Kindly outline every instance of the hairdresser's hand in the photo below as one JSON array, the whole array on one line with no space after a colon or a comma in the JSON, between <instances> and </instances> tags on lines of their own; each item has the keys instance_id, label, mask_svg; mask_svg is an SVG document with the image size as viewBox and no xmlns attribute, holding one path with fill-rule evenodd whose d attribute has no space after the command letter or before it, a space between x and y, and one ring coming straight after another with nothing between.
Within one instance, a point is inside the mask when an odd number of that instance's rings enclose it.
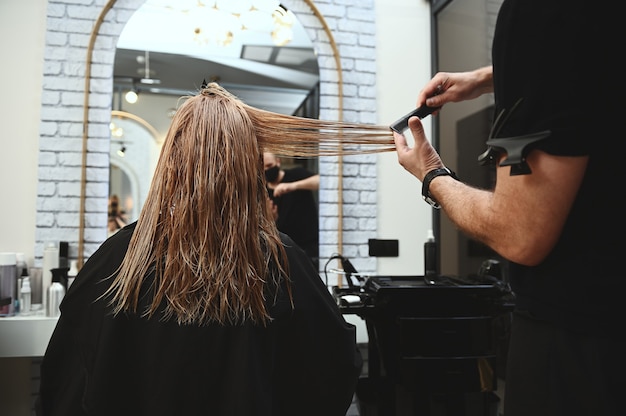
<instances>
[{"instance_id":1,"label":"hairdresser's hand","mask_svg":"<svg viewBox=\"0 0 626 416\"><path fill-rule=\"evenodd\" d=\"M280 183L273 188L273 195L276 199L277 198L283 195L294 191L297 190L295 183L291 182L289 183Z\"/></svg>"},{"instance_id":2,"label":"hairdresser's hand","mask_svg":"<svg viewBox=\"0 0 626 416\"><path fill-rule=\"evenodd\" d=\"M455 73L439 72L425 85L418 95L417 104L418 107L425 104L431 107L440 107L450 102L457 102L476 98L486 93L493 92L493 74L491 65L471 71Z\"/></svg>"},{"instance_id":3,"label":"hairdresser's hand","mask_svg":"<svg viewBox=\"0 0 626 416\"><path fill-rule=\"evenodd\" d=\"M282 182L277 185L273 188L273 197L279 197L288 193L300 190L308 190L313 191L319 189L320 175L316 174L301 180L293 182Z\"/></svg>"},{"instance_id":4,"label":"hairdresser's hand","mask_svg":"<svg viewBox=\"0 0 626 416\"><path fill-rule=\"evenodd\" d=\"M413 148L409 147L404 135L394 132L394 139L399 162L405 169L415 176L421 182L427 173L436 168L440 168L444 167L439 155L427 139L424 133L423 127L418 117L411 117L408 124L415 142Z\"/></svg>"}]
</instances>

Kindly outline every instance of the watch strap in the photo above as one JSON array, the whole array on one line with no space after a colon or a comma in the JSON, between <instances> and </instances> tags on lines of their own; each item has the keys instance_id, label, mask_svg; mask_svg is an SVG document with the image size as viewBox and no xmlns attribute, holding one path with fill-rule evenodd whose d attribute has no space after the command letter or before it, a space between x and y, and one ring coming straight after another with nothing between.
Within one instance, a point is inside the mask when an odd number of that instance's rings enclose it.
<instances>
[{"instance_id":1,"label":"watch strap","mask_svg":"<svg viewBox=\"0 0 626 416\"><path fill-rule=\"evenodd\" d=\"M455 173L446 167L434 169L428 172L424 178L422 184L422 195L425 201L433 207L433 208L440 209L440 205L432 196L429 189L431 181L435 178L439 176L450 176L458 180L458 179Z\"/></svg>"}]
</instances>

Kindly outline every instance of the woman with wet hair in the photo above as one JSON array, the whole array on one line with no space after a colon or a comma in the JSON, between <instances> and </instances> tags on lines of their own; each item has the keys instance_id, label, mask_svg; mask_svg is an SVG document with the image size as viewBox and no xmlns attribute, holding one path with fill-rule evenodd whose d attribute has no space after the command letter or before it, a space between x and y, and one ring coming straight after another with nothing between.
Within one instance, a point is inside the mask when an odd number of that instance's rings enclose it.
<instances>
[{"instance_id":1,"label":"woman with wet hair","mask_svg":"<svg viewBox=\"0 0 626 416\"><path fill-rule=\"evenodd\" d=\"M255 415L344 416L350 404L361 368L361 358L356 347L354 327L346 322L306 254L286 235L278 232L268 207L263 161L264 149L286 155L307 156L394 150L391 132L387 127L328 122L274 114L250 107L213 82L182 103L171 123L140 218L110 237L84 264L61 305L61 315L42 363L38 414L43 415Z\"/></svg>"}]
</instances>

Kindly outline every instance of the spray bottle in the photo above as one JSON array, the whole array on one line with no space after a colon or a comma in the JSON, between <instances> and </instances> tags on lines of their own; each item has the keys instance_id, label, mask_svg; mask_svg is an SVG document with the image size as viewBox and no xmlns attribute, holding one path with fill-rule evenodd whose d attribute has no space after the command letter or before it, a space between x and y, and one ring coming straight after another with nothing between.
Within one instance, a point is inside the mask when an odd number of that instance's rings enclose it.
<instances>
[{"instance_id":1,"label":"spray bottle","mask_svg":"<svg viewBox=\"0 0 626 416\"><path fill-rule=\"evenodd\" d=\"M21 295L20 304L21 310L20 308L20 313L24 315L29 315L31 308L31 293L32 295L29 276L27 274L22 277Z\"/></svg>"},{"instance_id":2,"label":"spray bottle","mask_svg":"<svg viewBox=\"0 0 626 416\"><path fill-rule=\"evenodd\" d=\"M47 317L56 317L60 316L60 305L66 291L65 287L62 283L63 281L67 281L67 273L70 268L55 268L51 269L52 275L51 279L52 279L48 292L47 302Z\"/></svg>"},{"instance_id":3,"label":"spray bottle","mask_svg":"<svg viewBox=\"0 0 626 416\"><path fill-rule=\"evenodd\" d=\"M435 240L434 235L432 230L428 230L426 242L424 244L424 273L425 277L431 278L436 277L438 273L437 260L437 246Z\"/></svg>"}]
</instances>

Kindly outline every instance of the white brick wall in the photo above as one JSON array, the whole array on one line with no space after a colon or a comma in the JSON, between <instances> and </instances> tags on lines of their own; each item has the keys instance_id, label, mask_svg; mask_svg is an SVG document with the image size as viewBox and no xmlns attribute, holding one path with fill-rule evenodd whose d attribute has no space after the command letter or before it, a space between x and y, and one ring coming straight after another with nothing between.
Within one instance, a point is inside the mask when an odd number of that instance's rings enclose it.
<instances>
[{"instance_id":1,"label":"white brick wall","mask_svg":"<svg viewBox=\"0 0 626 416\"><path fill-rule=\"evenodd\" d=\"M87 50L91 32L107 0L48 0L44 84L41 113L36 245L36 262L40 262L45 244L50 241L69 241L71 258L77 258L78 252L81 166L82 162L83 106L85 83ZM338 96L339 79L332 47L321 22L304 0L282 0L283 4L296 15L308 32L318 55L320 74L320 119L337 120L343 112L343 120L370 123L376 122L375 89L375 13L373 0L321 0L314 3L329 27L340 54L344 97L340 112ZM338 178L339 163L337 158L326 157L320 160L320 248L321 266L334 253L340 252L358 262L362 272L375 272L375 259L367 257L367 240L376 237L376 157L371 155L344 157L342 178ZM84 258L88 258L106 238L106 216L108 192L109 136L113 66L117 39L127 21L144 0L118 0L104 18L95 43L91 69L92 80L90 84L86 199ZM338 247L338 190L339 180L343 180L343 247Z\"/></svg>"}]
</instances>

